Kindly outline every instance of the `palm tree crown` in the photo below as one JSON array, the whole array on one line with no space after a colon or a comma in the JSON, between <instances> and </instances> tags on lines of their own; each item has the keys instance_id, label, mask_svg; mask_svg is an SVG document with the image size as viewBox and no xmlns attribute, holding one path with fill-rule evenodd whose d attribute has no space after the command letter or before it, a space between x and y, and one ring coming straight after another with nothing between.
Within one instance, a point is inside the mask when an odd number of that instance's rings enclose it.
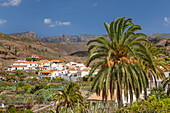
<instances>
[{"instance_id":1,"label":"palm tree crown","mask_svg":"<svg viewBox=\"0 0 170 113\"><path fill-rule=\"evenodd\" d=\"M69 83L66 83L65 87L64 85L62 89L58 89L56 92L56 95L54 95L53 99L57 99L55 100L59 101L59 106L61 105L65 105L65 107L68 107L66 108L71 107L73 110L75 103L79 103L77 102L81 103L83 102L83 98L80 91L78 90L80 89L78 85L77 84L72 82L67 82Z\"/></svg>"},{"instance_id":2,"label":"palm tree crown","mask_svg":"<svg viewBox=\"0 0 170 113\"><path fill-rule=\"evenodd\" d=\"M136 31L141 30L141 26L133 24L131 18L125 19L125 17L121 18L115 19L117 20L111 22L110 25L104 22L104 25L106 29L109 39L108 41L108 39L104 37L100 37L93 39L92 39L86 44L91 46L87 49L90 53L90 54L87 59L86 66L90 66L90 65L94 60L95 62L93 66L92 64L92 68L91 71L89 75L89 79L94 71L99 68L100 68L100 70L96 76L92 84L92 89L94 89L98 95L99 93L100 95L100 91L104 92L102 93L103 99L107 100L108 90L111 94L111 98L114 94L114 89L116 89L118 103L119 107L123 107L122 98L122 91L124 88L124 94L128 101L128 96L130 93L130 102L132 102L133 98L133 93L134 91L135 95L138 99L141 92L144 87L148 87L148 80L146 74L142 68L139 62L139 58L136 54L136 52L146 55L146 48L143 44L142 42L145 42L150 43L149 41L140 37L146 37L146 35L142 33L135 33ZM141 51L139 49L140 47Z\"/></svg>"}]
</instances>

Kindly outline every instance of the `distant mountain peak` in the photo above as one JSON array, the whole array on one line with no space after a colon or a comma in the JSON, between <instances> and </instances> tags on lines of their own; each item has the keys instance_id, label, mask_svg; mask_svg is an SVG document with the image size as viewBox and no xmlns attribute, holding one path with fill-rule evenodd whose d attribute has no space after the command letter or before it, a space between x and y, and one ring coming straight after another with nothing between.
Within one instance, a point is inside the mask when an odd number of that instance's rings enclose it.
<instances>
[{"instance_id":1,"label":"distant mountain peak","mask_svg":"<svg viewBox=\"0 0 170 113\"><path fill-rule=\"evenodd\" d=\"M28 31L25 33L34 33L34 34L36 33L32 31Z\"/></svg>"},{"instance_id":2,"label":"distant mountain peak","mask_svg":"<svg viewBox=\"0 0 170 113\"><path fill-rule=\"evenodd\" d=\"M26 31L28 32L17 33L13 33L9 35L20 37L27 37L35 39L40 39L41 41L42 37L37 35L36 34L36 33L32 31Z\"/></svg>"}]
</instances>

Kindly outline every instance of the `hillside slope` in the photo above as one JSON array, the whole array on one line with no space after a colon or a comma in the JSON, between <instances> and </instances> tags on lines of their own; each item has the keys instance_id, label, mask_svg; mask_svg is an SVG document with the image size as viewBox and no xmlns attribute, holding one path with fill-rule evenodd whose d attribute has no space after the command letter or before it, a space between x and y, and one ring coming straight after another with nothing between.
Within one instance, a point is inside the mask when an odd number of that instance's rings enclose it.
<instances>
[{"instance_id":1,"label":"hillside slope","mask_svg":"<svg viewBox=\"0 0 170 113\"><path fill-rule=\"evenodd\" d=\"M10 64L14 61L19 59L23 59L29 57L33 54L36 54L41 57L39 58L52 59L58 59L64 61L71 61L84 62L85 60L85 58L81 57L73 57L69 55L74 52L79 51L87 50L87 48L86 43L82 42L78 43L73 42L71 43L66 42L54 43L47 43L36 39L30 38L11 36L1 33L0 34L0 69L5 69Z\"/></svg>"}]
</instances>

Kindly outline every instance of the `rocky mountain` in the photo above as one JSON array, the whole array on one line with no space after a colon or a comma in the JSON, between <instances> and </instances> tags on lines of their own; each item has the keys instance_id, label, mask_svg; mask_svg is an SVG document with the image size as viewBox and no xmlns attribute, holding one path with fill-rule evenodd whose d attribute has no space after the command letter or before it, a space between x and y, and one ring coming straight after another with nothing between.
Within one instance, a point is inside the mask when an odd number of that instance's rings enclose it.
<instances>
[{"instance_id":1,"label":"rocky mountain","mask_svg":"<svg viewBox=\"0 0 170 113\"><path fill-rule=\"evenodd\" d=\"M31 31L27 31L29 32L20 33L16 33L10 34L11 36L24 37L36 39L40 39L38 40L43 41L49 43L67 42L87 42L91 39L99 37L97 36L99 35L95 35L85 34L72 36L64 34L58 36L50 37L44 37L44 38L40 36L36 35L37 34ZM147 38L154 44L158 47L165 47L169 46L170 42L170 33L153 33L155 34L148 35L148 37ZM109 37L106 35L101 35L103 36L107 38Z\"/></svg>"},{"instance_id":2,"label":"rocky mountain","mask_svg":"<svg viewBox=\"0 0 170 113\"><path fill-rule=\"evenodd\" d=\"M35 39L38 39L42 41L50 43L63 42L87 42L91 39L93 38L97 38L99 36L97 35L85 34L72 36L64 34L58 36L48 37L43 37L39 36L35 33L31 31L27 31L29 32L17 33L13 33L9 35L13 36L22 37L27 37ZM148 37L149 39L154 38L151 40L155 40L156 39L158 41L157 37L158 38L162 39L167 40L170 38L170 33L156 33L148 35ZM101 35L103 36L108 38L108 36L106 35Z\"/></svg>"},{"instance_id":3,"label":"rocky mountain","mask_svg":"<svg viewBox=\"0 0 170 113\"><path fill-rule=\"evenodd\" d=\"M37 34L31 31L27 31L29 32L17 33L13 33L9 35L13 36L22 37L27 37L35 39L37 39L41 40L43 38L41 36L35 35Z\"/></svg>"},{"instance_id":4,"label":"rocky mountain","mask_svg":"<svg viewBox=\"0 0 170 113\"><path fill-rule=\"evenodd\" d=\"M22 37L27 37L35 39L39 39L39 40L50 43L63 42L86 42L93 38L99 37L96 35L85 34L74 36L72 36L63 34L58 36L50 37L46 37L42 38L41 36L35 35L37 34L31 31L27 31L29 32L17 33L13 33L9 35L13 36Z\"/></svg>"},{"instance_id":5,"label":"rocky mountain","mask_svg":"<svg viewBox=\"0 0 170 113\"><path fill-rule=\"evenodd\" d=\"M159 37L155 37L153 38L149 37L148 40L152 43L156 45L158 47L168 47L169 50L170 48L170 38L166 39L166 38Z\"/></svg>"},{"instance_id":6,"label":"rocky mountain","mask_svg":"<svg viewBox=\"0 0 170 113\"><path fill-rule=\"evenodd\" d=\"M168 39L170 38L170 33L154 33L150 35L147 36L150 37L154 38L158 37L162 37Z\"/></svg>"},{"instance_id":7,"label":"rocky mountain","mask_svg":"<svg viewBox=\"0 0 170 113\"><path fill-rule=\"evenodd\" d=\"M169 52L170 50L170 33L155 33L153 34L147 36L149 37L147 37L150 42L154 44L158 47L166 47Z\"/></svg>"},{"instance_id":8,"label":"rocky mountain","mask_svg":"<svg viewBox=\"0 0 170 113\"><path fill-rule=\"evenodd\" d=\"M84 34L75 36L71 36L63 34L58 36L52 37L46 37L41 40L49 43L62 42L86 42L93 38L99 37L96 35Z\"/></svg>"}]
</instances>

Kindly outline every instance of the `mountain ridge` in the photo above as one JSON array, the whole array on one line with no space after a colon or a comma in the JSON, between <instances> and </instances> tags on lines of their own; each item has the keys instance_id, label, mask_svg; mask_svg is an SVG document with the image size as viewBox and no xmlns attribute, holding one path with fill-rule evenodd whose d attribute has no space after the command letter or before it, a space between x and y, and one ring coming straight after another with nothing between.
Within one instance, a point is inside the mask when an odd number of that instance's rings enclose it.
<instances>
[{"instance_id":1,"label":"mountain ridge","mask_svg":"<svg viewBox=\"0 0 170 113\"><path fill-rule=\"evenodd\" d=\"M25 32L17 33L8 34L12 36L23 37L29 37L34 39L38 39L42 41L50 43L63 42L88 42L89 40L93 38L97 38L99 36L103 36L108 38L109 37L105 34L101 35L83 34L79 35L72 35L74 36L63 34L56 36L46 37L42 37L38 35L35 32L29 31ZM149 34L147 35L149 39L150 38L156 38L160 37L168 39L170 38L170 33L152 33L154 34Z\"/></svg>"},{"instance_id":2,"label":"mountain ridge","mask_svg":"<svg viewBox=\"0 0 170 113\"><path fill-rule=\"evenodd\" d=\"M63 34L56 36L48 37L44 37L38 36L35 32L29 31L21 33L14 33L10 34L10 36L23 37L28 38L37 39L44 42L51 43L68 42L87 42L91 39L96 38L100 36L103 36L107 38L109 37L105 34L103 35L96 35L88 34L74 35L74 36ZM169 49L170 44L170 33L155 33L147 35L148 37L146 38L158 47L167 47L168 45L168 51L170 48Z\"/></svg>"},{"instance_id":3,"label":"mountain ridge","mask_svg":"<svg viewBox=\"0 0 170 113\"><path fill-rule=\"evenodd\" d=\"M85 34L71 36L71 35L62 34L57 36L47 37L42 37L38 35L34 32L30 31L26 31L28 32L16 33L8 34L11 36L23 37L27 37L35 39L38 39L42 41L50 43L63 42L86 42L93 38L96 38L100 35ZM105 36L107 35L103 35L101 36Z\"/></svg>"}]
</instances>

